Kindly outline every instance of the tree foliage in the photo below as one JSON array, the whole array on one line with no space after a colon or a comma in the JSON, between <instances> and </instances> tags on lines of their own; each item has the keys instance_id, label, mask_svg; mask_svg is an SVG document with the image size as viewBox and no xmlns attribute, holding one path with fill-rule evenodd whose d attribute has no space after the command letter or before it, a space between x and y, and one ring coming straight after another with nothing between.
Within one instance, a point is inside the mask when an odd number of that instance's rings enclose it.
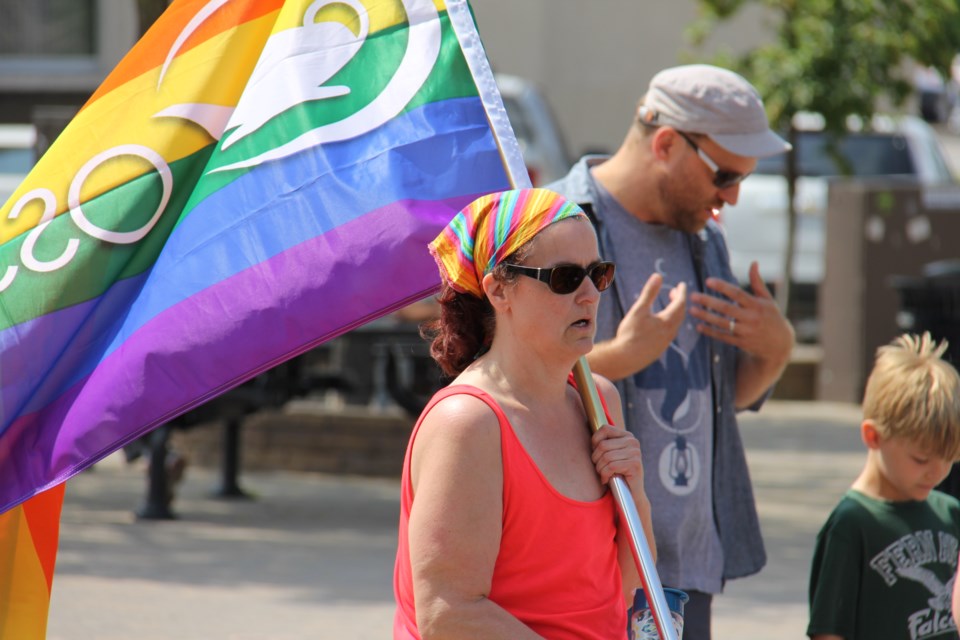
<instances>
[{"instance_id":1,"label":"tree foliage","mask_svg":"<svg viewBox=\"0 0 960 640\"><path fill-rule=\"evenodd\" d=\"M713 62L738 71L754 84L763 97L772 124L794 142L793 115L808 110L823 115L826 129L836 135L842 135L848 116L858 116L867 124L876 112L886 109L899 110L913 91L911 76L913 64L937 69L945 79L950 77L951 62L960 49L960 0L697 0L699 17L686 33L693 45L701 46L720 22L731 19L748 5L761 7L771 38L768 42L737 56L725 50ZM778 301L786 312L794 251L796 163L792 152L786 162L789 199L787 245L784 260L785 281L778 291Z\"/></svg>"},{"instance_id":2,"label":"tree foliage","mask_svg":"<svg viewBox=\"0 0 960 640\"><path fill-rule=\"evenodd\" d=\"M687 33L694 44L701 44L719 22L733 17L748 4L762 5L773 40L739 56L724 55L726 62L752 82L764 97L772 123L786 130L794 113L801 111L814 111L823 115L829 128L839 132L847 116L858 115L868 121L884 100L897 109L912 92L909 66L911 62L936 68L947 78L953 58L960 49L960 7L957 0L698 0L700 16Z\"/></svg>"}]
</instances>

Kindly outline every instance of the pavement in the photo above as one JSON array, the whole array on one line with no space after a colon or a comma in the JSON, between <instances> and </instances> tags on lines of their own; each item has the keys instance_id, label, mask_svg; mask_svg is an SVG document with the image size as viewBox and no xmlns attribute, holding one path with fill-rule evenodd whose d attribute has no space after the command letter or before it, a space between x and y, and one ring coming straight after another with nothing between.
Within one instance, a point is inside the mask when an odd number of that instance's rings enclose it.
<instances>
[{"instance_id":1,"label":"pavement","mask_svg":"<svg viewBox=\"0 0 960 640\"><path fill-rule=\"evenodd\" d=\"M146 495L145 467L114 455L68 482L61 523L60 545L51 601L47 640L266 640L321 639L381 640L390 637L393 611L392 576L399 508L398 480L283 472L246 472L239 481L252 499L217 498L218 471L189 467L174 504L176 520L138 520L135 515ZM830 510L859 471L865 457L858 437L859 407L837 403L770 401L760 413L743 415L741 423L769 558L768 565L757 575L728 583L725 593L715 600L715 639L759 640L805 637L807 577L815 536Z\"/></svg>"}]
</instances>

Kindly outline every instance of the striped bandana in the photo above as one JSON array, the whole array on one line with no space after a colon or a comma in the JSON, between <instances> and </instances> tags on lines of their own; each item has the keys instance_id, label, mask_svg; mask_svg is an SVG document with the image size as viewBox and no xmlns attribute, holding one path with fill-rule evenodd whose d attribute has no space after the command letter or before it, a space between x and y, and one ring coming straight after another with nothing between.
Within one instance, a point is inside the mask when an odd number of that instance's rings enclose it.
<instances>
[{"instance_id":1,"label":"striped bandana","mask_svg":"<svg viewBox=\"0 0 960 640\"><path fill-rule=\"evenodd\" d=\"M448 225L429 246L430 253L434 256L442 277L454 290L482 298L481 279L502 260L513 253L548 225L569 217L586 215L581 208L554 192L544 189L534 188L497 192L480 197L458 213Z\"/></svg>"}]
</instances>

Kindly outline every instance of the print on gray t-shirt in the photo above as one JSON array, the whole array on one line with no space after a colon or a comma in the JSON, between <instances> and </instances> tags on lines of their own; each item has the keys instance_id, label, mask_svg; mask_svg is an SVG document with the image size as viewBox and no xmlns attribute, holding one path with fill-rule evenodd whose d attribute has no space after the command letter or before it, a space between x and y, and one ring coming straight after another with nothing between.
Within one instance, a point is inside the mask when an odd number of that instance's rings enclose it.
<instances>
[{"instance_id":1,"label":"print on gray t-shirt","mask_svg":"<svg viewBox=\"0 0 960 640\"><path fill-rule=\"evenodd\" d=\"M674 340L657 361L623 382L637 386L637 406L625 407L627 426L639 438L643 452L646 492L651 502L658 557L658 572L664 585L718 594L723 586L717 576L722 575L723 553L715 525L712 502L712 458L713 454L712 395L707 338L697 331L695 320L688 314ZM663 276L664 283L652 311L661 311L669 302L669 291L680 282L686 282L688 292L700 290L686 233L661 225L644 224L628 213L601 187L597 185L607 227L615 255L603 257L617 262L616 286L622 299L631 303L636 300L650 274L657 272Z\"/></svg>"}]
</instances>

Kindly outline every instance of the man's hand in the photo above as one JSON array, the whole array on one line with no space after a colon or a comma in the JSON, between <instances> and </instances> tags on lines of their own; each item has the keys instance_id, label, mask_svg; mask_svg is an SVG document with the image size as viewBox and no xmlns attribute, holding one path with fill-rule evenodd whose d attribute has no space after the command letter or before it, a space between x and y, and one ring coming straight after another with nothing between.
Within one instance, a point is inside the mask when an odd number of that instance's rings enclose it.
<instances>
[{"instance_id":1,"label":"man's hand","mask_svg":"<svg viewBox=\"0 0 960 640\"><path fill-rule=\"evenodd\" d=\"M693 293L690 314L699 320L698 330L713 338L740 348L749 356L740 363L737 379L737 408L752 404L779 377L789 360L795 339L793 327L780 311L773 297L760 276L758 263L752 262L749 273L752 295L735 285L717 278L707 278L706 286L729 299L725 300L709 294Z\"/></svg>"},{"instance_id":2,"label":"man's hand","mask_svg":"<svg viewBox=\"0 0 960 640\"><path fill-rule=\"evenodd\" d=\"M794 336L792 327L782 314L769 290L762 281L757 263L753 262L750 268L750 279L753 295L733 284L717 278L707 278L706 287L724 295L730 301L708 294L694 292L691 296L691 314L701 322L697 329L708 336L738 347L750 354L760 357L787 360L793 346Z\"/></svg>"},{"instance_id":3,"label":"man's hand","mask_svg":"<svg viewBox=\"0 0 960 640\"><path fill-rule=\"evenodd\" d=\"M658 359L677 334L685 316L686 298L686 283L681 283L669 291L670 302L659 312L653 312L653 304L659 294L663 284L662 276L655 273L650 276L637 299L618 326L616 335L612 340L597 344L588 357L591 370L612 380L619 380L634 374Z\"/></svg>"}]
</instances>

